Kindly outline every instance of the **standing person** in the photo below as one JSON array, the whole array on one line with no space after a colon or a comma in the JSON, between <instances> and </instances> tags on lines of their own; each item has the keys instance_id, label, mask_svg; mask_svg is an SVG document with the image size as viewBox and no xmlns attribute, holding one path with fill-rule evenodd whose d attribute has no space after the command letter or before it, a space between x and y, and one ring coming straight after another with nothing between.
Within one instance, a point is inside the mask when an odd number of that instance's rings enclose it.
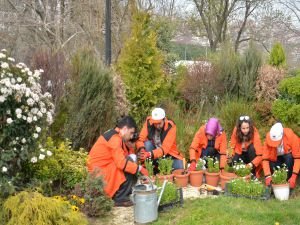
<instances>
[{"instance_id":1,"label":"standing person","mask_svg":"<svg viewBox=\"0 0 300 225\"><path fill-rule=\"evenodd\" d=\"M262 169L262 164L261 166L262 158L262 146L259 133L255 126L254 126L253 122L249 116L240 116L235 127L231 136L231 147L233 150L233 162L237 162L241 159L246 165L248 167L252 169L251 173L257 177L260 177L260 173Z\"/></svg>"},{"instance_id":2,"label":"standing person","mask_svg":"<svg viewBox=\"0 0 300 225\"><path fill-rule=\"evenodd\" d=\"M142 161L147 158L151 158L155 160L154 165L157 166L157 159L164 156L172 158L173 162L172 167L174 169L183 169L183 156L179 151L177 147L176 140L176 126L174 122L166 118L165 111L161 108L155 108L152 112L151 116L147 117L147 118L139 135L139 138L136 144L139 153L139 157ZM157 172L155 169L155 173Z\"/></svg>"},{"instance_id":3,"label":"standing person","mask_svg":"<svg viewBox=\"0 0 300 225\"><path fill-rule=\"evenodd\" d=\"M272 175L275 167L279 166L280 168L284 163L288 170L288 178L287 178L291 188L295 188L296 184L296 180L299 172L300 164L300 150L299 137L289 128L283 128L282 124L278 122L273 125L268 133L267 133L263 150L263 166L265 177L265 182L268 187L271 183L272 179Z\"/></svg>"},{"instance_id":4,"label":"standing person","mask_svg":"<svg viewBox=\"0 0 300 225\"><path fill-rule=\"evenodd\" d=\"M87 164L88 170L91 174L95 172L102 176L105 183L104 190L110 198L111 197L114 201L116 206L130 206L134 204L129 199L132 187L136 182L135 176L139 171L144 175L148 175L148 171L144 168L136 163L136 156L133 148L128 147L127 143L133 138L137 128L135 120L129 116L125 116L118 122L116 127L106 132L99 137L89 153Z\"/></svg>"},{"instance_id":5,"label":"standing person","mask_svg":"<svg viewBox=\"0 0 300 225\"><path fill-rule=\"evenodd\" d=\"M210 157L217 158L220 162L220 168L221 172L224 168L227 160L226 148L227 150L227 140L226 135L222 128L218 119L216 118L210 118L205 125L201 126L199 130L196 133L193 140L189 150L190 156L190 162L191 162L189 170L193 172L196 168L196 163L199 158Z\"/></svg>"}]
</instances>

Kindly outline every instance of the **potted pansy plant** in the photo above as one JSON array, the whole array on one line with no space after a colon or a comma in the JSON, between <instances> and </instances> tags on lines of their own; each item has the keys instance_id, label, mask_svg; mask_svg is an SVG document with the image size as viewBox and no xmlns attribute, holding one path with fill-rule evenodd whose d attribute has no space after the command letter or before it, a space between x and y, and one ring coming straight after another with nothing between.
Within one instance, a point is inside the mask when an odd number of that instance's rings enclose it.
<instances>
[{"instance_id":1,"label":"potted pansy plant","mask_svg":"<svg viewBox=\"0 0 300 225\"><path fill-rule=\"evenodd\" d=\"M233 167L236 175L239 177L249 180L251 179L251 168L247 167L245 163L244 163L242 159L238 159L240 160L237 162L235 162Z\"/></svg>"},{"instance_id":2,"label":"potted pansy plant","mask_svg":"<svg viewBox=\"0 0 300 225\"><path fill-rule=\"evenodd\" d=\"M207 157L207 169L205 173L206 183L212 186L218 186L219 178L219 172L220 170L219 165L219 161L215 158Z\"/></svg>"},{"instance_id":3,"label":"potted pansy plant","mask_svg":"<svg viewBox=\"0 0 300 225\"><path fill-rule=\"evenodd\" d=\"M289 184L287 181L287 176L288 170L285 164L284 163L282 167L277 166L274 170L273 174L272 175L272 188L276 199L281 200L288 200L289 198L289 193L290 189L289 188Z\"/></svg>"},{"instance_id":4,"label":"potted pansy plant","mask_svg":"<svg viewBox=\"0 0 300 225\"><path fill-rule=\"evenodd\" d=\"M173 175L172 172L172 168L173 160L171 158L167 157L163 157L158 159L158 166L159 174L156 175L158 179L161 183L166 179L171 182L173 182L174 173Z\"/></svg>"},{"instance_id":5,"label":"potted pansy plant","mask_svg":"<svg viewBox=\"0 0 300 225\"><path fill-rule=\"evenodd\" d=\"M203 177L206 161L204 159L200 158L199 158L196 165L196 170L194 171L190 171L190 182L191 186L200 187L202 184Z\"/></svg>"}]
</instances>

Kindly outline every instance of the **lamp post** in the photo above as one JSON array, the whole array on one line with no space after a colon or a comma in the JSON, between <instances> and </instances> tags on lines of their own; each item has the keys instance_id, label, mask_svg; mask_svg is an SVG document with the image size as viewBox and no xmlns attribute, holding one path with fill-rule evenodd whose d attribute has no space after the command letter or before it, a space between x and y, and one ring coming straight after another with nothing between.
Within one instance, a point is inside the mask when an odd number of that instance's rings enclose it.
<instances>
[{"instance_id":1,"label":"lamp post","mask_svg":"<svg viewBox=\"0 0 300 225\"><path fill-rule=\"evenodd\" d=\"M105 13L106 17L105 22L105 61L107 66L110 66L111 62L111 27L111 0L106 0L106 9Z\"/></svg>"}]
</instances>

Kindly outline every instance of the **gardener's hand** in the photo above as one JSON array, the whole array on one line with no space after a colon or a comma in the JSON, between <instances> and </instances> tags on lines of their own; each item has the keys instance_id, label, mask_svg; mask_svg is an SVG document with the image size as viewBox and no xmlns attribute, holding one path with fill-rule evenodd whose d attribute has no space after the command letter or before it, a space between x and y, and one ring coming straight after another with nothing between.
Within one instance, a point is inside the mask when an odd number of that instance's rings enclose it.
<instances>
[{"instance_id":1,"label":"gardener's hand","mask_svg":"<svg viewBox=\"0 0 300 225\"><path fill-rule=\"evenodd\" d=\"M251 162L247 164L246 167L252 169L253 168L253 164Z\"/></svg>"},{"instance_id":2,"label":"gardener's hand","mask_svg":"<svg viewBox=\"0 0 300 225\"><path fill-rule=\"evenodd\" d=\"M296 185L297 175L296 174L292 174L291 178L288 180L289 184L290 184L290 188L294 189Z\"/></svg>"},{"instance_id":3,"label":"gardener's hand","mask_svg":"<svg viewBox=\"0 0 300 225\"><path fill-rule=\"evenodd\" d=\"M143 161L148 158L151 158L151 152L147 152L147 151L143 149L142 148L138 154L138 158Z\"/></svg>"},{"instance_id":4,"label":"gardener's hand","mask_svg":"<svg viewBox=\"0 0 300 225\"><path fill-rule=\"evenodd\" d=\"M147 169L140 165L139 166L139 171L142 175L147 176L149 176L149 173Z\"/></svg>"},{"instance_id":5,"label":"gardener's hand","mask_svg":"<svg viewBox=\"0 0 300 225\"><path fill-rule=\"evenodd\" d=\"M189 171L195 171L196 169L196 162L194 161L192 161L189 168Z\"/></svg>"},{"instance_id":6,"label":"gardener's hand","mask_svg":"<svg viewBox=\"0 0 300 225\"><path fill-rule=\"evenodd\" d=\"M272 181L272 177L271 176L267 176L265 179L265 182L266 186L270 186Z\"/></svg>"}]
</instances>

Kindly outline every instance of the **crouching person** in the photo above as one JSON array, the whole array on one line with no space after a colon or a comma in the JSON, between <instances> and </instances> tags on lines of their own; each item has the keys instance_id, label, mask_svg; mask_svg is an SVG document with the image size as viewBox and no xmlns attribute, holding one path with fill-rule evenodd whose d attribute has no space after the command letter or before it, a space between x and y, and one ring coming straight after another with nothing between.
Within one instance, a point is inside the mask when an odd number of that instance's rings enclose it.
<instances>
[{"instance_id":1,"label":"crouching person","mask_svg":"<svg viewBox=\"0 0 300 225\"><path fill-rule=\"evenodd\" d=\"M144 175L148 175L148 171L137 163L137 158L134 153L134 149L127 144L133 137L137 128L135 120L131 116L126 116L120 120L115 128L108 131L99 137L89 153L87 164L88 170L91 173L97 171L97 175L102 176L105 184L104 189L105 193L114 200L116 206L129 206L133 205L129 198L132 188L136 181L136 176L138 172L142 173Z\"/></svg>"},{"instance_id":2,"label":"crouching person","mask_svg":"<svg viewBox=\"0 0 300 225\"><path fill-rule=\"evenodd\" d=\"M179 151L177 147L176 140L176 126L174 122L166 118L165 111L161 108L155 108L152 112L151 116L147 117L147 118L139 135L139 138L136 144L139 153L138 155L140 160L143 161L147 158L153 158L155 167L154 169L154 173L157 173L157 159L163 157L163 156L171 158L173 160L172 169L183 169L183 156Z\"/></svg>"},{"instance_id":3,"label":"crouching person","mask_svg":"<svg viewBox=\"0 0 300 225\"><path fill-rule=\"evenodd\" d=\"M275 123L267 134L265 140L263 151L263 168L265 176L265 182L268 187L272 181L272 175L274 171L274 168L278 166L281 167L285 164L288 170L288 179L287 177L291 189L295 188L296 184L296 180L299 172L300 164L300 152L299 139L297 135L289 128L283 128L282 123Z\"/></svg>"}]
</instances>

